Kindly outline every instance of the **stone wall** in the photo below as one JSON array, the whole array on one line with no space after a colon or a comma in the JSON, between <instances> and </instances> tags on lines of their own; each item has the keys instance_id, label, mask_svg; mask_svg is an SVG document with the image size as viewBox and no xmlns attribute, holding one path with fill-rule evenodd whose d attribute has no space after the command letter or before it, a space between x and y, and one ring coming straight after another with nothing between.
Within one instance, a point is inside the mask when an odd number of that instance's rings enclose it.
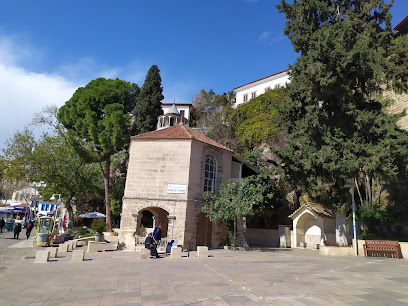
<instances>
[{"instance_id":1,"label":"stone wall","mask_svg":"<svg viewBox=\"0 0 408 306\"><path fill-rule=\"evenodd\" d=\"M255 246L260 246L279 247L279 231L275 229L265 229L251 228L247 228L244 234L246 241L250 247Z\"/></svg>"},{"instance_id":2,"label":"stone wall","mask_svg":"<svg viewBox=\"0 0 408 306\"><path fill-rule=\"evenodd\" d=\"M189 190L188 194L189 199L194 199L202 202L202 196L204 185L204 174L205 160L207 156L212 156L216 161L217 166L216 181L216 191L218 191L221 183L226 184L231 177L232 158L233 154L232 153L197 141L193 141L191 148L190 173L188 190Z\"/></svg>"},{"instance_id":3,"label":"stone wall","mask_svg":"<svg viewBox=\"0 0 408 306\"><path fill-rule=\"evenodd\" d=\"M167 232L167 236L178 240L182 246L184 243L186 216L187 207L189 206L187 201L183 200L171 199L162 200L164 199L142 198L124 198L123 202L121 224L121 230L120 237L131 234L134 235L137 231L137 220L140 219L140 212L146 208L159 208L169 213L163 217L168 219L166 220L157 220L157 225L168 224L167 229L163 229Z\"/></svg>"},{"instance_id":4,"label":"stone wall","mask_svg":"<svg viewBox=\"0 0 408 306\"><path fill-rule=\"evenodd\" d=\"M158 140L150 141L145 140L143 141L133 141L129 150L129 161L124 198L160 198L166 198L187 200L188 194L167 194L168 183L179 184L189 184L190 157L191 147L191 140L182 140L162 141Z\"/></svg>"},{"instance_id":5,"label":"stone wall","mask_svg":"<svg viewBox=\"0 0 408 306\"><path fill-rule=\"evenodd\" d=\"M388 108L389 113L394 114L400 113L405 110L407 111L407 115L400 119L398 123L403 128L407 130L408 130L408 94L404 93L405 94L397 94L393 91L384 91L384 97L393 100L391 104Z\"/></svg>"},{"instance_id":6,"label":"stone wall","mask_svg":"<svg viewBox=\"0 0 408 306\"><path fill-rule=\"evenodd\" d=\"M354 256L354 246L350 247L333 247L321 246L320 249L320 255L339 256ZM398 242L400 243L401 251L403 259L408 259L408 242ZM364 251L363 245L365 242L365 240L358 240L358 256L365 256Z\"/></svg>"}]
</instances>

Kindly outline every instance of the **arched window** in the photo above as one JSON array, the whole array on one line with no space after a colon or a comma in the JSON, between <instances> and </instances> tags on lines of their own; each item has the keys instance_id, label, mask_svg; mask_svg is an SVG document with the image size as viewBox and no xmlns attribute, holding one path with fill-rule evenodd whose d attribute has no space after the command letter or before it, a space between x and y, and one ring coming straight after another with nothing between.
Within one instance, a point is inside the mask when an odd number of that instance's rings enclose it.
<instances>
[{"instance_id":1,"label":"arched window","mask_svg":"<svg viewBox=\"0 0 408 306\"><path fill-rule=\"evenodd\" d=\"M210 156L207 156L205 162L204 181L204 191L209 191L214 192L215 190L216 169L216 162L214 158Z\"/></svg>"}]
</instances>

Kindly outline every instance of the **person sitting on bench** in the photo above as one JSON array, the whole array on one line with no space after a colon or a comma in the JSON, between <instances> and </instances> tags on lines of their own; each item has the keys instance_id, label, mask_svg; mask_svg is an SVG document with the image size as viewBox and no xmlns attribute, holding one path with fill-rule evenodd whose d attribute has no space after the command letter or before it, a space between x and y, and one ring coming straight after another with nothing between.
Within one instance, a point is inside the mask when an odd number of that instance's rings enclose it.
<instances>
[{"instance_id":1,"label":"person sitting on bench","mask_svg":"<svg viewBox=\"0 0 408 306\"><path fill-rule=\"evenodd\" d=\"M167 243L166 249L166 253L171 253L171 249L173 245L174 241L175 240L171 240L171 241Z\"/></svg>"},{"instance_id":2,"label":"person sitting on bench","mask_svg":"<svg viewBox=\"0 0 408 306\"><path fill-rule=\"evenodd\" d=\"M145 248L149 249L150 251L150 256L152 256L156 258L160 258L157 251L157 244L153 238L152 235L152 233L149 233L145 241Z\"/></svg>"}]
</instances>

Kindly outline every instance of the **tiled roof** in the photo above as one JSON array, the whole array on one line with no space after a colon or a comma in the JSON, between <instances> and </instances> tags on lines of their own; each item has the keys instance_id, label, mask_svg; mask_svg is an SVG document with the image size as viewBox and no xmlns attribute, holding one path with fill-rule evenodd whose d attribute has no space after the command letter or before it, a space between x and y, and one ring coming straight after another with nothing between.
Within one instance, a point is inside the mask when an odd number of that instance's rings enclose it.
<instances>
[{"instance_id":1,"label":"tiled roof","mask_svg":"<svg viewBox=\"0 0 408 306\"><path fill-rule=\"evenodd\" d=\"M395 31L400 31L400 29L404 24L408 22L408 14L402 21L397 24L394 28Z\"/></svg>"},{"instance_id":2,"label":"tiled roof","mask_svg":"<svg viewBox=\"0 0 408 306\"><path fill-rule=\"evenodd\" d=\"M191 106L191 107L193 106L192 103L161 103L163 107L164 106L172 106L174 104L177 106Z\"/></svg>"},{"instance_id":3,"label":"tiled roof","mask_svg":"<svg viewBox=\"0 0 408 306\"><path fill-rule=\"evenodd\" d=\"M230 149L209 138L185 125L179 123L178 125L142 134L137 135L131 137L131 141L136 140L151 140L174 139L191 139L217 147L230 152L234 151Z\"/></svg>"},{"instance_id":4,"label":"tiled roof","mask_svg":"<svg viewBox=\"0 0 408 306\"><path fill-rule=\"evenodd\" d=\"M334 218L335 217L335 213L331 210L320 205L312 202L308 202L308 203L303 204L294 212L290 215L287 217L294 219L300 213L306 209L308 209L312 211L318 215L322 217L330 218Z\"/></svg>"}]
</instances>

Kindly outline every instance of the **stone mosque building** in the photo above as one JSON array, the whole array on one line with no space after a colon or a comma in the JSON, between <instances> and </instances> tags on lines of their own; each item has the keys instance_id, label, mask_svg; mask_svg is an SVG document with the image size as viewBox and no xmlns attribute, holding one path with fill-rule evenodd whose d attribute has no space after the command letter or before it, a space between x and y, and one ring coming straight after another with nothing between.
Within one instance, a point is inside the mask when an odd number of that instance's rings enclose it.
<instances>
[{"instance_id":1,"label":"stone mosque building","mask_svg":"<svg viewBox=\"0 0 408 306\"><path fill-rule=\"evenodd\" d=\"M135 245L135 236L145 237L146 232L159 225L162 230L162 236L178 240L178 244L186 248L195 249L197 245L217 247L219 243L226 241L227 229L223 226L213 223L200 211L204 203L202 195L205 190L217 192L221 183L227 183L230 179L238 180L242 177L256 173L249 166L235 158L232 150L212 140L188 126L188 120L180 115L174 104L166 113L158 118L157 130L132 137L129 149L129 161L122 209L119 241L122 247L132 249Z\"/></svg>"}]
</instances>

